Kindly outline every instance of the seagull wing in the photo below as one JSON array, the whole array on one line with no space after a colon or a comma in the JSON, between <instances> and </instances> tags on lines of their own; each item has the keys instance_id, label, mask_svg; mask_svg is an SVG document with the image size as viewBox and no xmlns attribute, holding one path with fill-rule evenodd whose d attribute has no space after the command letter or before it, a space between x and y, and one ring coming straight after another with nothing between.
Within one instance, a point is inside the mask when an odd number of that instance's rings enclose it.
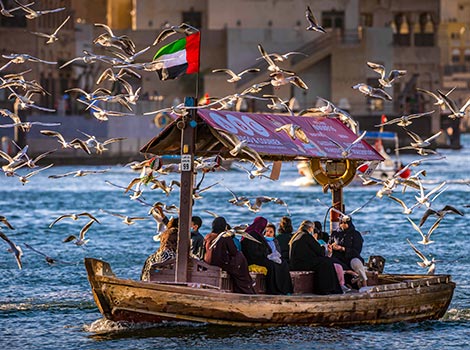
<instances>
[{"instance_id":1,"label":"seagull wing","mask_svg":"<svg viewBox=\"0 0 470 350\"><path fill-rule=\"evenodd\" d=\"M437 213L434 209L430 208L428 208L424 213L421 219L420 218L419 227L420 227L426 222L427 218L431 215L436 215Z\"/></svg>"},{"instance_id":2,"label":"seagull wing","mask_svg":"<svg viewBox=\"0 0 470 350\"><path fill-rule=\"evenodd\" d=\"M409 217L407 217L408 221L412 224L413 228L418 232L419 232L423 239L424 240L426 240L425 236L422 231L420 227L413 222Z\"/></svg>"},{"instance_id":3,"label":"seagull wing","mask_svg":"<svg viewBox=\"0 0 470 350\"><path fill-rule=\"evenodd\" d=\"M407 241L414 251L423 262L426 265L424 266L428 266L430 262L429 261L425 256L425 255L418 250L408 239L406 239Z\"/></svg>"},{"instance_id":4,"label":"seagull wing","mask_svg":"<svg viewBox=\"0 0 470 350\"><path fill-rule=\"evenodd\" d=\"M84 240L85 235L86 233L94 222L95 222L95 220L91 220L81 229L80 234L80 240Z\"/></svg>"},{"instance_id":5,"label":"seagull wing","mask_svg":"<svg viewBox=\"0 0 470 350\"><path fill-rule=\"evenodd\" d=\"M441 211L446 212L451 212L455 214L457 214L461 216L464 216L464 213L458 209L450 205L445 205L441 210Z\"/></svg>"},{"instance_id":6,"label":"seagull wing","mask_svg":"<svg viewBox=\"0 0 470 350\"><path fill-rule=\"evenodd\" d=\"M380 74L382 79L385 78L385 67L382 65L373 62L369 62L368 60L367 65L368 66L377 73Z\"/></svg>"}]
</instances>

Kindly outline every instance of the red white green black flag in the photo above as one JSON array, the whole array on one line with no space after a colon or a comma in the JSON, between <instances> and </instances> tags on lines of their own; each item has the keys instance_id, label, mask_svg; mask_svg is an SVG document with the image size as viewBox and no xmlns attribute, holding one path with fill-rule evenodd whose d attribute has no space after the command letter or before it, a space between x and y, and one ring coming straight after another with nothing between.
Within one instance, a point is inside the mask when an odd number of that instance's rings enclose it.
<instances>
[{"instance_id":1,"label":"red white green black flag","mask_svg":"<svg viewBox=\"0 0 470 350\"><path fill-rule=\"evenodd\" d=\"M157 71L160 78L162 80L174 79L182 75L196 73L199 71L200 31L184 37L160 48L154 56L153 60L162 60L163 68Z\"/></svg>"}]
</instances>

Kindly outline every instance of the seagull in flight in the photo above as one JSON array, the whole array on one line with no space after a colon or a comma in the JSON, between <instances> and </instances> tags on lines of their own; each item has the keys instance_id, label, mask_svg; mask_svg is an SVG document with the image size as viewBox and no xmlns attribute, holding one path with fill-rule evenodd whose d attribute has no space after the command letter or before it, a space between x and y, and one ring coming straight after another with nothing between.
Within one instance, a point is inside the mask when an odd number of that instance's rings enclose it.
<instances>
[{"instance_id":1,"label":"seagull in flight","mask_svg":"<svg viewBox=\"0 0 470 350\"><path fill-rule=\"evenodd\" d=\"M424 268L428 268L428 270L427 274L430 275L434 275L436 266L435 264L436 262L434 258L430 260L421 252L407 239L407 241L414 251L422 261L416 263L421 267Z\"/></svg>"},{"instance_id":2,"label":"seagull in flight","mask_svg":"<svg viewBox=\"0 0 470 350\"><path fill-rule=\"evenodd\" d=\"M16 17L11 13L13 12L23 8L21 7L23 6L14 7L16 8L6 9L3 3L4 2L0 0L0 5L1 9L0 10L0 14L1 14L6 17ZM33 2L28 4L22 5L28 7L33 5L35 3Z\"/></svg>"},{"instance_id":3,"label":"seagull in flight","mask_svg":"<svg viewBox=\"0 0 470 350\"><path fill-rule=\"evenodd\" d=\"M405 70L391 70L388 75L388 78L386 72L386 71L384 66L376 63L371 62L367 62L367 65L381 76L378 80L380 85L383 87L391 87L393 82L397 79L405 75L406 75L407 71Z\"/></svg>"},{"instance_id":4,"label":"seagull in flight","mask_svg":"<svg viewBox=\"0 0 470 350\"><path fill-rule=\"evenodd\" d=\"M408 217L407 216L408 221L412 224L413 228L419 233L421 234L422 240L417 243L419 243L425 245L427 245L432 243L435 241L430 240L430 237L431 235L438 226L439 224L440 223L436 221L436 222L428 231L426 235L422 232L421 228Z\"/></svg>"},{"instance_id":5,"label":"seagull in flight","mask_svg":"<svg viewBox=\"0 0 470 350\"><path fill-rule=\"evenodd\" d=\"M100 211L120 218L123 219L122 222L129 226L135 224L135 221L140 220L148 220L148 218L144 217L132 217L124 215L117 213L112 212L102 209L100 209Z\"/></svg>"},{"instance_id":6,"label":"seagull in flight","mask_svg":"<svg viewBox=\"0 0 470 350\"><path fill-rule=\"evenodd\" d=\"M398 118L395 118L383 123L374 126L379 127L387 125L397 124L399 126L405 127L412 124L411 120L419 118L434 113L434 110L431 111L422 113L411 114L409 115L404 115Z\"/></svg>"},{"instance_id":7,"label":"seagull in flight","mask_svg":"<svg viewBox=\"0 0 470 350\"><path fill-rule=\"evenodd\" d=\"M439 89L437 91L439 95L443 100L445 104L449 109L449 110L453 113L449 115L449 118L453 119L466 117L465 116L466 111L470 106L470 96L467 100L462 107L458 108L457 103L446 94L442 93Z\"/></svg>"},{"instance_id":8,"label":"seagull in flight","mask_svg":"<svg viewBox=\"0 0 470 350\"><path fill-rule=\"evenodd\" d=\"M91 225L96 221L92 219L86 224L85 224L81 230L78 239L75 235L71 235L64 239L63 242L65 243L73 241L76 245L80 246L84 245L88 243L89 239L85 239L85 235L91 226Z\"/></svg>"},{"instance_id":9,"label":"seagull in flight","mask_svg":"<svg viewBox=\"0 0 470 350\"><path fill-rule=\"evenodd\" d=\"M341 151L341 155L343 158L347 158L351 153L352 148L362 140L366 133L366 131L365 131L350 144L345 148L339 143L335 140L327 136L328 139L338 147Z\"/></svg>"},{"instance_id":10,"label":"seagull in flight","mask_svg":"<svg viewBox=\"0 0 470 350\"><path fill-rule=\"evenodd\" d=\"M14 230L14 227L10 224L5 216L1 215L0 216L0 223L1 223L7 227L8 229L13 230Z\"/></svg>"},{"instance_id":11,"label":"seagull in flight","mask_svg":"<svg viewBox=\"0 0 470 350\"><path fill-rule=\"evenodd\" d=\"M55 219L49 226L49 228L51 228L58 222L66 218L70 218L75 221L77 221L80 217L84 217L85 216L95 221L99 224L100 224L100 221L95 217L91 214L87 212L81 212L83 213L75 214L76 213L68 214L64 214Z\"/></svg>"},{"instance_id":12,"label":"seagull in flight","mask_svg":"<svg viewBox=\"0 0 470 350\"><path fill-rule=\"evenodd\" d=\"M355 85L351 88L358 90L365 95L374 98L391 101L393 99L392 98L387 92L380 88L375 88L363 83L360 83Z\"/></svg>"},{"instance_id":13,"label":"seagull in flight","mask_svg":"<svg viewBox=\"0 0 470 350\"><path fill-rule=\"evenodd\" d=\"M10 247L9 252L13 253L15 256L16 261L18 265L19 269L22 269L22 263L21 258L23 254L21 247L12 242L4 233L0 231L0 238L2 238Z\"/></svg>"},{"instance_id":14,"label":"seagull in flight","mask_svg":"<svg viewBox=\"0 0 470 350\"><path fill-rule=\"evenodd\" d=\"M80 170L64 173L65 174L61 174L51 175L47 177L55 179L73 175L75 177L80 177L92 174L100 174L109 171L109 169L99 170L84 170L78 169Z\"/></svg>"},{"instance_id":15,"label":"seagull in flight","mask_svg":"<svg viewBox=\"0 0 470 350\"><path fill-rule=\"evenodd\" d=\"M35 19L41 16L46 14L59 12L64 10L67 8L63 7L49 10L42 10L38 11L31 9L28 5L24 5L17 0L14 0L26 13L25 17L28 19Z\"/></svg>"},{"instance_id":16,"label":"seagull in flight","mask_svg":"<svg viewBox=\"0 0 470 350\"><path fill-rule=\"evenodd\" d=\"M190 25L185 23L181 23L180 25L176 26L169 26L169 27L162 30L153 43L152 46L154 46L161 42L165 40L169 37L177 33L181 34L190 35L195 33L199 31L198 29Z\"/></svg>"},{"instance_id":17,"label":"seagull in flight","mask_svg":"<svg viewBox=\"0 0 470 350\"><path fill-rule=\"evenodd\" d=\"M227 82L231 82L230 83L239 81L241 80L243 75L247 73L253 73L258 72L261 70L258 68L252 68L246 69L242 71L239 73L235 73L230 69L224 68L226 69L213 69L212 72L214 73L221 72L226 73L232 78L227 79Z\"/></svg>"},{"instance_id":18,"label":"seagull in flight","mask_svg":"<svg viewBox=\"0 0 470 350\"><path fill-rule=\"evenodd\" d=\"M444 100L437 94L428 90L423 89L419 88L416 88L416 90L426 94L434 98L435 100L434 105L439 106L444 106L445 104ZM454 87L445 94L447 96L451 93L457 88L455 87Z\"/></svg>"},{"instance_id":19,"label":"seagull in flight","mask_svg":"<svg viewBox=\"0 0 470 350\"><path fill-rule=\"evenodd\" d=\"M302 142L307 144L311 142L310 141L305 133L300 126L290 123L291 124L286 124L282 126L275 129L276 132L280 132L282 131L286 132L289 137L293 140L299 139Z\"/></svg>"},{"instance_id":20,"label":"seagull in flight","mask_svg":"<svg viewBox=\"0 0 470 350\"><path fill-rule=\"evenodd\" d=\"M26 243L23 244L26 245L24 246L40 255L44 256L45 257L45 261L50 265L52 265L56 263L68 264L72 264L75 265L75 263L68 262L53 258L40 251Z\"/></svg>"},{"instance_id":21,"label":"seagull in flight","mask_svg":"<svg viewBox=\"0 0 470 350\"><path fill-rule=\"evenodd\" d=\"M46 44L51 44L59 40L58 35L59 30L67 23L70 18L70 16L68 16L57 28L52 34L47 34L39 32L30 32L33 34L42 37L47 38Z\"/></svg>"},{"instance_id":22,"label":"seagull in flight","mask_svg":"<svg viewBox=\"0 0 470 350\"><path fill-rule=\"evenodd\" d=\"M419 227L421 227L426 221L429 216L433 215L437 217L437 221L441 221L447 214L456 214L464 217L464 213L456 208L450 205L445 205L442 209L438 210L435 210L431 208L428 208L423 215L419 223Z\"/></svg>"},{"instance_id":23,"label":"seagull in flight","mask_svg":"<svg viewBox=\"0 0 470 350\"><path fill-rule=\"evenodd\" d=\"M305 14L306 16L307 22L308 20L309 26L305 30L312 31L310 30L315 31L323 33L326 33L325 29L320 25L319 26L318 22L309 6L307 6Z\"/></svg>"}]
</instances>

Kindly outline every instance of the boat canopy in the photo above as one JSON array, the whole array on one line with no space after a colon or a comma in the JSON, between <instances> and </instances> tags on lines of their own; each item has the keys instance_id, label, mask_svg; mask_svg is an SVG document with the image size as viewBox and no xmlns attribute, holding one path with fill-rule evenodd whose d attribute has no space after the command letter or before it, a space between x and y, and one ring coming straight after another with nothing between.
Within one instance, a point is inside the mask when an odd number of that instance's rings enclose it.
<instances>
[{"instance_id":1,"label":"boat canopy","mask_svg":"<svg viewBox=\"0 0 470 350\"><path fill-rule=\"evenodd\" d=\"M210 110L198 109L195 123L196 131L195 156L204 156L219 155L224 158L235 158L230 152L238 142L245 142L247 146L257 152L263 160L273 161L280 160L286 161L312 159L344 159L341 148L336 145L332 140L346 149L358 136L336 118L282 115L274 114L237 112L221 110ZM155 137L139 150L143 153L151 153L156 155L181 154L181 134L185 121L185 117L179 117L174 120ZM366 141L362 140L349 151L348 159L362 161L382 161L385 159ZM285 130L275 131L286 124L292 124L299 127L305 134L310 142L303 142L297 137L293 140ZM241 159L250 157L242 152L236 158Z\"/></svg>"}]
</instances>

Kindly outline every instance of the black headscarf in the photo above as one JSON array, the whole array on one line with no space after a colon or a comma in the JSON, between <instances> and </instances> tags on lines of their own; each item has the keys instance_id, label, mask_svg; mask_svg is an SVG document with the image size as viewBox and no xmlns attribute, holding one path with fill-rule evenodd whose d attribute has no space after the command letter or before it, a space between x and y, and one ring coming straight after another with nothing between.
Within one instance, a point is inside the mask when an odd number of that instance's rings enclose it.
<instances>
[{"instance_id":1,"label":"black headscarf","mask_svg":"<svg viewBox=\"0 0 470 350\"><path fill-rule=\"evenodd\" d=\"M226 230L228 225L224 217L218 217L214 219L212 223L212 232L217 234L222 232Z\"/></svg>"}]
</instances>

